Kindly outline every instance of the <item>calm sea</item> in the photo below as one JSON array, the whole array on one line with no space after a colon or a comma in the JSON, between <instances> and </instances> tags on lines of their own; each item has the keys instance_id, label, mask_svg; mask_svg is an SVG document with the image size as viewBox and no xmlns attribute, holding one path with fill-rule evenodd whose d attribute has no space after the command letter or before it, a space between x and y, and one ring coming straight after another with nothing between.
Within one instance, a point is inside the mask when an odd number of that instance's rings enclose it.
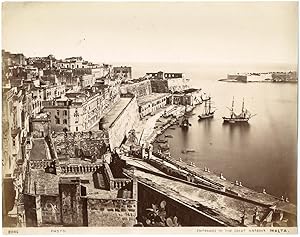
<instances>
[{"instance_id":1,"label":"calm sea","mask_svg":"<svg viewBox=\"0 0 300 237\"><path fill-rule=\"evenodd\" d=\"M168 129L166 134L172 134L174 138L168 138L169 142L171 155L188 162L192 161L199 167L209 167L211 171L218 173L222 172L226 178L233 181L238 180L244 185L259 191L265 188L268 193L278 196L288 197L292 202L296 202L297 162L297 84L271 83L236 83L222 82L216 81L234 70L215 69L210 67L195 66L185 70L178 67L176 71L184 71L186 75L190 77L194 86L200 88L211 96L216 108L215 117L211 120L199 121L197 116L203 112L203 105L198 106L194 111L195 115L190 117L191 128L184 132L179 126L174 130ZM257 115L250 120L248 126L227 125L223 124L222 116L230 114L227 108L231 106L233 95L235 99L235 111L241 111L242 100L244 97L246 109ZM286 68L254 68L258 72L273 70L281 70ZM195 153L181 153L186 149L194 149ZM162 67L157 67L152 69L167 71Z\"/></svg>"}]
</instances>

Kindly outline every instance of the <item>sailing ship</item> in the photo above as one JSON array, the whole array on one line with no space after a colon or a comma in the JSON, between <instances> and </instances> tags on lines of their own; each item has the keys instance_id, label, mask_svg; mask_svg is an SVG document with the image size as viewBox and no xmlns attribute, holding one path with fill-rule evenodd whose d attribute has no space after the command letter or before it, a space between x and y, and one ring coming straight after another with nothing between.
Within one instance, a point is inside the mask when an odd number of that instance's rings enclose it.
<instances>
[{"instance_id":1,"label":"sailing ship","mask_svg":"<svg viewBox=\"0 0 300 237\"><path fill-rule=\"evenodd\" d=\"M199 120L204 119L213 118L215 110L212 110L212 105L211 107L212 102L211 101L211 97L209 97L208 100L205 100L204 111L201 115L198 115L199 119Z\"/></svg>"},{"instance_id":2,"label":"sailing ship","mask_svg":"<svg viewBox=\"0 0 300 237\"><path fill-rule=\"evenodd\" d=\"M206 96L206 93L204 92L203 94L202 93L200 97L202 102L201 103L202 103L206 101L210 100L210 96ZM204 95L204 96L203 96Z\"/></svg>"},{"instance_id":3,"label":"sailing ship","mask_svg":"<svg viewBox=\"0 0 300 237\"><path fill-rule=\"evenodd\" d=\"M244 97L243 100L242 105L242 109L240 114L236 114L234 111L234 96L233 99L231 108L227 108L230 110L230 117L223 117L224 123L248 123L249 119L256 115L251 115L250 111L246 110L244 104Z\"/></svg>"}]
</instances>

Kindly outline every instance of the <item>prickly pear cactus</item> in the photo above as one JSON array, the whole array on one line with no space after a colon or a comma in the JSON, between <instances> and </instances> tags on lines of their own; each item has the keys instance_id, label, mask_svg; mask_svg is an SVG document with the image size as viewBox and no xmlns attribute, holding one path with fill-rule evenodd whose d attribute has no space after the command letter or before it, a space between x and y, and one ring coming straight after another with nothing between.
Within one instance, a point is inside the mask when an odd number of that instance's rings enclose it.
<instances>
[{"instance_id":1,"label":"prickly pear cactus","mask_svg":"<svg viewBox=\"0 0 300 237\"><path fill-rule=\"evenodd\" d=\"M158 226L162 227L166 226L171 227L176 227L181 225L178 223L178 219L176 216L172 217L167 217L167 214L165 208L167 204L166 205L166 201L162 201L159 205L153 204L152 203L152 208L147 208L146 211L147 212L146 216L143 216L145 226Z\"/></svg>"}]
</instances>

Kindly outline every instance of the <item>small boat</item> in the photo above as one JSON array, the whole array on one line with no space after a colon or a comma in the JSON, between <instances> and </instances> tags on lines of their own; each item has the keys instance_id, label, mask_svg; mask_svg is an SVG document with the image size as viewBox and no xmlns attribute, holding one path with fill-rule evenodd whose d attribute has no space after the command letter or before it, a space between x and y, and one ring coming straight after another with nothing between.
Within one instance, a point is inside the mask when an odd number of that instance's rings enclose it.
<instances>
[{"instance_id":1,"label":"small boat","mask_svg":"<svg viewBox=\"0 0 300 237\"><path fill-rule=\"evenodd\" d=\"M166 140L161 139L157 140L157 143L167 143L169 141Z\"/></svg>"},{"instance_id":2,"label":"small boat","mask_svg":"<svg viewBox=\"0 0 300 237\"><path fill-rule=\"evenodd\" d=\"M250 111L246 110L244 106L244 98L243 101L242 106L242 110L240 114L236 114L234 111L234 96L233 99L231 108L227 108L230 110L230 117L223 117L224 124L225 123L232 123L230 124L239 123L248 123L249 119L256 115L251 115Z\"/></svg>"},{"instance_id":3,"label":"small boat","mask_svg":"<svg viewBox=\"0 0 300 237\"><path fill-rule=\"evenodd\" d=\"M186 151L187 153L192 152L197 152L193 149L186 149Z\"/></svg>"},{"instance_id":4,"label":"small boat","mask_svg":"<svg viewBox=\"0 0 300 237\"><path fill-rule=\"evenodd\" d=\"M188 119L185 115L183 118L180 126L183 128L187 128L192 125L190 124Z\"/></svg>"},{"instance_id":5,"label":"small boat","mask_svg":"<svg viewBox=\"0 0 300 237\"><path fill-rule=\"evenodd\" d=\"M173 136L169 134L168 134L164 136L168 138L173 138Z\"/></svg>"},{"instance_id":6,"label":"small boat","mask_svg":"<svg viewBox=\"0 0 300 237\"><path fill-rule=\"evenodd\" d=\"M169 127L169 129L175 130L177 128L173 127Z\"/></svg>"},{"instance_id":7,"label":"small boat","mask_svg":"<svg viewBox=\"0 0 300 237\"><path fill-rule=\"evenodd\" d=\"M199 118L199 120L213 118L214 116L215 110L211 110L212 108L211 103L212 105L211 101L211 97L209 97L208 100L205 100L204 112L200 115L198 116Z\"/></svg>"}]
</instances>

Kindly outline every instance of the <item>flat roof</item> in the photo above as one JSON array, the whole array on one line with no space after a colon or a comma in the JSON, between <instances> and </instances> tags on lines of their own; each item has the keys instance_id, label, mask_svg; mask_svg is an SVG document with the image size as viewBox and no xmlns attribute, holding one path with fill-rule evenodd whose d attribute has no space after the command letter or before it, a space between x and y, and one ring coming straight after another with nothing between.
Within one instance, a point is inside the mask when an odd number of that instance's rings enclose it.
<instances>
[{"instance_id":1,"label":"flat roof","mask_svg":"<svg viewBox=\"0 0 300 237\"><path fill-rule=\"evenodd\" d=\"M30 172L29 181L30 181L29 185L25 183L25 192L29 194L48 195L58 195L59 193L59 185L58 187L59 180L59 176L54 174L49 173L45 173L45 172L42 168L41 170L35 169L31 169Z\"/></svg>"},{"instance_id":2,"label":"flat roof","mask_svg":"<svg viewBox=\"0 0 300 237\"><path fill-rule=\"evenodd\" d=\"M74 174L63 174L59 176L62 177L79 177L81 180L81 185L86 187L87 189L87 193L86 193L89 198L106 199L113 199L117 198L118 194L118 190L108 190L104 188L106 187L97 187L98 184L95 182L93 181L96 180L95 175L98 175L98 179L104 179L103 174L99 172L96 173Z\"/></svg>"},{"instance_id":3,"label":"flat roof","mask_svg":"<svg viewBox=\"0 0 300 237\"><path fill-rule=\"evenodd\" d=\"M82 174L73 174L75 173L67 174L60 174L54 175L56 174L47 173L43 170L34 169L30 171L30 184L26 186L26 193L30 194L47 195L51 195L55 196L59 194L59 184L60 178L80 178L81 182L81 185L87 188L87 196L90 198L106 199L117 198L118 196L118 190L109 190L104 187L99 186L95 180L100 179L104 180L103 174L99 172L95 173L93 172ZM97 179L94 175L98 175Z\"/></svg>"}]
</instances>

